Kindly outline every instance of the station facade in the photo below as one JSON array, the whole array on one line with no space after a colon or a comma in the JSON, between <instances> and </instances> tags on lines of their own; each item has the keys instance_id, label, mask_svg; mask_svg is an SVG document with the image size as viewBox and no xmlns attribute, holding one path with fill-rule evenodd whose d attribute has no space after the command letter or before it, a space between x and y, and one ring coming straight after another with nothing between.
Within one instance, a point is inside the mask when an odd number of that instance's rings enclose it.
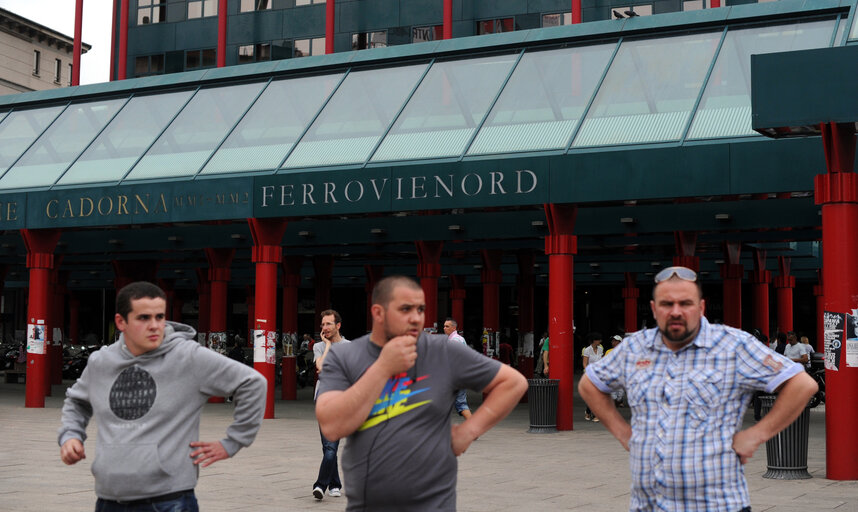
<instances>
[{"instance_id":1,"label":"station facade","mask_svg":"<svg viewBox=\"0 0 858 512\"><path fill-rule=\"evenodd\" d=\"M0 215L6 294L15 330L42 324L47 337L30 352L35 377L27 382L27 406L38 406L56 379L61 335L76 341L84 330L108 330L113 292L134 279L156 280L168 291L171 318L196 325L204 342L217 344L229 328L253 338L255 365L270 379L268 417L273 417L274 340L316 329L318 312L331 306L343 312L347 337L367 331L367 295L380 276L401 273L418 277L427 295L427 329L453 315L474 345L485 332L489 351L503 341L515 345L522 372L533 372L533 339L549 331L553 378L560 378L559 429L571 429L572 375L577 353L574 334L632 332L648 322L652 275L665 266L684 265L700 272L710 320L767 333L798 329L822 344L821 219L813 178L827 169L821 137L770 139L752 129L751 55L847 46L853 37L854 0L783 1L600 21L181 72L0 98Z\"/></svg>"}]
</instances>

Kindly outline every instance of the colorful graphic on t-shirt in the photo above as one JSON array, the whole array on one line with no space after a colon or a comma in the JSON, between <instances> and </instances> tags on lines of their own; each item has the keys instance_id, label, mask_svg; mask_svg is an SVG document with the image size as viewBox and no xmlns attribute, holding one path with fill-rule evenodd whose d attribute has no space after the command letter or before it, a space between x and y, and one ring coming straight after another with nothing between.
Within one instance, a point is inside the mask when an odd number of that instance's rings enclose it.
<instances>
[{"instance_id":1,"label":"colorful graphic on t-shirt","mask_svg":"<svg viewBox=\"0 0 858 512\"><path fill-rule=\"evenodd\" d=\"M413 384L426 379L428 375L421 376L413 380L404 372L389 379L379 398L375 403L368 418L358 430L362 431L380 424L390 419L427 404L432 400L406 404L409 399L414 396L429 390L430 386L413 392L409 387Z\"/></svg>"}]
</instances>

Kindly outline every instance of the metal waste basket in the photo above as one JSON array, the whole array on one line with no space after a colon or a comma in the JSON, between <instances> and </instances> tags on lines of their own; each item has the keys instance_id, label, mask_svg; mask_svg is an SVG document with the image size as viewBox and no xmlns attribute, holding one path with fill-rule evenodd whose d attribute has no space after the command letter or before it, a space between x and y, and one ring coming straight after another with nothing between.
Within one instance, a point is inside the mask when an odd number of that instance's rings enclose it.
<instances>
[{"instance_id":1,"label":"metal waste basket","mask_svg":"<svg viewBox=\"0 0 858 512\"><path fill-rule=\"evenodd\" d=\"M796 420L779 433L766 442L767 470L762 476L764 478L785 480L804 479L812 478L807 469L807 462L809 427L809 407L806 406ZM767 414L774 405L776 395L759 395L763 415Z\"/></svg>"},{"instance_id":2,"label":"metal waste basket","mask_svg":"<svg viewBox=\"0 0 858 512\"><path fill-rule=\"evenodd\" d=\"M529 433L550 433L557 432L556 426L559 379L528 379L529 386L527 396L528 396L530 427L527 431Z\"/></svg>"}]
</instances>

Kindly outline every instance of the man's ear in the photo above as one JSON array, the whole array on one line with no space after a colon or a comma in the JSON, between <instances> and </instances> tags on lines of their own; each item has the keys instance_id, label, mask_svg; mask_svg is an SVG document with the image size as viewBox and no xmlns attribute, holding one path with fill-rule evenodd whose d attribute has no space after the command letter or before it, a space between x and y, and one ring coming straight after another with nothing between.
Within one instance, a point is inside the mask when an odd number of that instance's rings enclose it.
<instances>
[{"instance_id":1,"label":"man's ear","mask_svg":"<svg viewBox=\"0 0 858 512\"><path fill-rule=\"evenodd\" d=\"M117 329L122 332L126 329L127 325L125 318L124 318L118 313L116 313L114 319Z\"/></svg>"},{"instance_id":2,"label":"man's ear","mask_svg":"<svg viewBox=\"0 0 858 512\"><path fill-rule=\"evenodd\" d=\"M372 304L370 311L374 324L376 322L382 323L383 319L384 308L379 304Z\"/></svg>"}]
</instances>

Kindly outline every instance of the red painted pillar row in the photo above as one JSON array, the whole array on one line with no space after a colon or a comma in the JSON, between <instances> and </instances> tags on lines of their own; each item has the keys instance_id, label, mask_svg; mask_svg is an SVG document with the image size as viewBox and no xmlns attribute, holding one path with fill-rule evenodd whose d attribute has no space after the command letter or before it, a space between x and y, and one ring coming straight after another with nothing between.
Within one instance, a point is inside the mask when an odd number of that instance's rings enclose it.
<instances>
[{"instance_id":1,"label":"red painted pillar row","mask_svg":"<svg viewBox=\"0 0 858 512\"><path fill-rule=\"evenodd\" d=\"M217 13L218 17L218 31L217 48L216 52L217 56L217 67L225 67L226 63L226 51L227 29L227 0L218 0L218 9Z\"/></svg>"},{"instance_id":2,"label":"red painted pillar row","mask_svg":"<svg viewBox=\"0 0 858 512\"><path fill-rule=\"evenodd\" d=\"M744 273L744 267L740 264L735 264L725 263L720 265L720 272L723 282L723 320L724 324L740 329L742 328L742 301L741 284Z\"/></svg>"},{"instance_id":3,"label":"red painted pillar row","mask_svg":"<svg viewBox=\"0 0 858 512\"><path fill-rule=\"evenodd\" d=\"M48 360L46 355L47 341L46 333L49 327L47 321L51 302L49 289L50 273L54 265L54 250L62 232L52 229L40 230L21 229L27 251L26 265L29 270L27 349L27 372L25 396L25 408L44 408L45 398L48 392L47 385Z\"/></svg>"},{"instance_id":4,"label":"red painted pillar row","mask_svg":"<svg viewBox=\"0 0 858 512\"><path fill-rule=\"evenodd\" d=\"M790 275L789 258L778 257L781 275L776 276L774 283L776 289L777 307L777 321L778 329L783 332L793 331L793 290L795 287L795 277Z\"/></svg>"},{"instance_id":5,"label":"red painted pillar row","mask_svg":"<svg viewBox=\"0 0 858 512\"><path fill-rule=\"evenodd\" d=\"M547 204L545 208L550 235L545 238L545 252L549 260L549 375L551 379L559 379L558 393L557 430L573 430L573 392L574 382L573 373L574 351L573 312L573 289L574 283L573 258L577 250L577 237L572 234L578 209L573 205Z\"/></svg>"},{"instance_id":6,"label":"red painted pillar row","mask_svg":"<svg viewBox=\"0 0 858 512\"><path fill-rule=\"evenodd\" d=\"M534 368L534 347L533 342L534 332L534 266L535 258L532 251L524 251L517 254L519 273L517 277L518 297L518 337L518 369L528 379L533 378ZM526 394L522 398L522 402L526 401Z\"/></svg>"},{"instance_id":7,"label":"red painted pillar row","mask_svg":"<svg viewBox=\"0 0 858 512\"><path fill-rule=\"evenodd\" d=\"M631 333L638 330L637 323L637 308L640 291L636 285L636 277L635 273L625 272L625 286L622 290L622 294L624 301L624 327L625 333Z\"/></svg>"},{"instance_id":8,"label":"red painted pillar row","mask_svg":"<svg viewBox=\"0 0 858 512\"><path fill-rule=\"evenodd\" d=\"M443 39L452 39L452 19L453 9L452 0L443 0Z\"/></svg>"},{"instance_id":9,"label":"red painted pillar row","mask_svg":"<svg viewBox=\"0 0 858 512\"><path fill-rule=\"evenodd\" d=\"M769 293L769 285L771 281L771 272L766 270L754 270L749 273L753 297L753 315L754 327L759 329L766 337L770 337L770 330Z\"/></svg>"},{"instance_id":10,"label":"red painted pillar row","mask_svg":"<svg viewBox=\"0 0 858 512\"><path fill-rule=\"evenodd\" d=\"M417 269L417 274L424 293L424 299L426 303L424 328L431 328L438 332L438 280L441 274L440 258L443 246L443 242L433 241L415 241L419 261Z\"/></svg>"},{"instance_id":11,"label":"red painted pillar row","mask_svg":"<svg viewBox=\"0 0 858 512\"><path fill-rule=\"evenodd\" d=\"M252 218L248 220L254 243L252 250L252 260L256 267L254 330L254 367L267 378L268 385L264 418L274 419L275 355L277 304L276 300L278 267L282 261L283 255L281 244L287 225L286 219L260 219Z\"/></svg>"},{"instance_id":12,"label":"red painted pillar row","mask_svg":"<svg viewBox=\"0 0 858 512\"><path fill-rule=\"evenodd\" d=\"M858 268L854 260L858 250L858 239L854 236L858 228L858 176L853 171L856 143L853 124L823 123L822 130L827 173L815 177L815 202L822 207L823 284L825 312L849 313L858 306ZM826 367L826 478L834 480L858 480L858 440L854 427L858 420L858 368L846 366L842 356L837 370Z\"/></svg>"},{"instance_id":13,"label":"red painted pillar row","mask_svg":"<svg viewBox=\"0 0 858 512\"><path fill-rule=\"evenodd\" d=\"M80 85L80 70L82 46L82 26L83 4L83 0L76 0L75 7L74 41L73 46L73 61L72 68L71 85L74 86Z\"/></svg>"},{"instance_id":14,"label":"red painted pillar row","mask_svg":"<svg viewBox=\"0 0 858 512\"><path fill-rule=\"evenodd\" d=\"M697 233L686 231L678 231L674 233L677 256L673 257L673 266L683 266L694 270L695 272L699 270L699 258L695 256Z\"/></svg>"},{"instance_id":15,"label":"red painted pillar row","mask_svg":"<svg viewBox=\"0 0 858 512\"><path fill-rule=\"evenodd\" d=\"M500 269L501 251L497 250L482 249L481 253L483 264L481 271L481 279L483 286L483 328L488 334L488 341L484 347L484 353L490 357L499 358L499 345L495 343L496 334L499 330L499 313L500 285L502 281L502 274Z\"/></svg>"},{"instance_id":16,"label":"red painted pillar row","mask_svg":"<svg viewBox=\"0 0 858 512\"><path fill-rule=\"evenodd\" d=\"M297 400L297 363L295 355L292 350L297 339L298 319L298 290L301 280L300 274L303 258L295 255L284 257L282 265L283 269L282 314L282 341L285 355L282 360L281 393L281 400Z\"/></svg>"},{"instance_id":17,"label":"red painted pillar row","mask_svg":"<svg viewBox=\"0 0 858 512\"><path fill-rule=\"evenodd\" d=\"M582 22L582 5L581 0L571 0L571 20L572 24L578 24Z\"/></svg>"},{"instance_id":18,"label":"red painted pillar row","mask_svg":"<svg viewBox=\"0 0 858 512\"><path fill-rule=\"evenodd\" d=\"M222 354L226 353L227 308L228 308L227 300L228 286L231 275L230 267L236 249L206 248L205 251L209 265L208 274L210 287L209 332L207 343L208 348ZM209 403L225 403L224 397L213 397L209 399Z\"/></svg>"},{"instance_id":19,"label":"red painted pillar row","mask_svg":"<svg viewBox=\"0 0 858 512\"><path fill-rule=\"evenodd\" d=\"M335 21L335 0L326 0L325 47L325 53L330 54L334 53L334 43Z\"/></svg>"}]
</instances>

